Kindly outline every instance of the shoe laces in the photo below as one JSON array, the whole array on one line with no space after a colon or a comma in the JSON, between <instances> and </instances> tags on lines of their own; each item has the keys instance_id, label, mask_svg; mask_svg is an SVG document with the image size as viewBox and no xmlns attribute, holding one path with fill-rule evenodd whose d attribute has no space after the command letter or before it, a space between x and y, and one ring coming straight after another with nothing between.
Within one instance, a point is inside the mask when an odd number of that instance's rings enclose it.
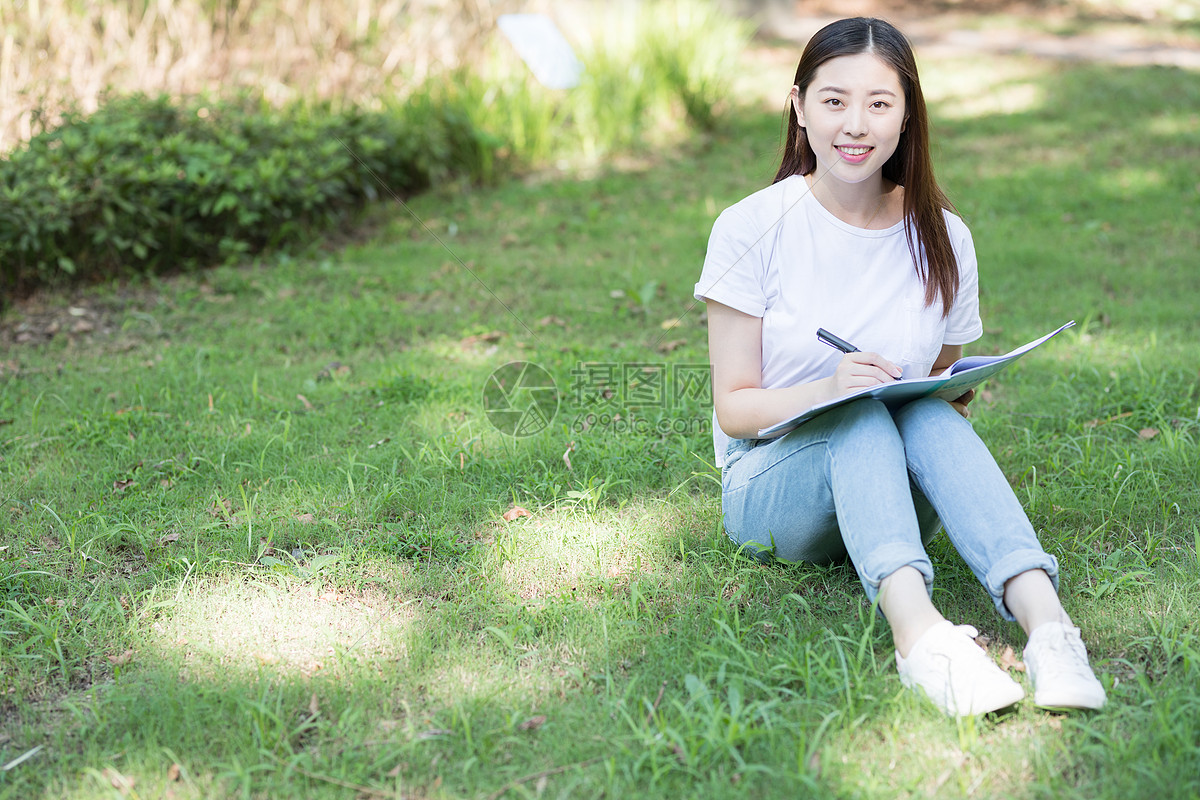
<instances>
[{"instance_id":1,"label":"shoe laces","mask_svg":"<svg viewBox=\"0 0 1200 800\"><path fill-rule=\"evenodd\" d=\"M979 635L978 631L974 626L967 624L955 625L934 643L930 642L930 648L927 652L929 657L948 659L965 658L973 662L986 660L986 651L977 645L976 639Z\"/></svg>"},{"instance_id":2,"label":"shoe laces","mask_svg":"<svg viewBox=\"0 0 1200 800\"><path fill-rule=\"evenodd\" d=\"M1064 626L1060 627L1061 635L1042 636L1035 650L1038 656L1039 667L1044 671L1051 671L1059 673L1070 673L1089 678L1094 676L1088 662L1087 652L1078 628Z\"/></svg>"}]
</instances>

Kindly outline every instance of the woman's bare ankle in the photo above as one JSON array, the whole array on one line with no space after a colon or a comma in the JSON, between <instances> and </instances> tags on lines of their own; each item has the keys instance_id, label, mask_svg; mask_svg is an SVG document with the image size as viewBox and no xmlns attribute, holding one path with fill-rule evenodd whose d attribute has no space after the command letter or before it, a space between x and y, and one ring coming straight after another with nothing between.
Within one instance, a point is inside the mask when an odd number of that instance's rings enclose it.
<instances>
[{"instance_id":1,"label":"woman's bare ankle","mask_svg":"<svg viewBox=\"0 0 1200 800\"><path fill-rule=\"evenodd\" d=\"M912 567L903 567L881 580L878 605L891 626L894 644L901 657L907 657L912 648L925 632L944 619L930 601L922 573Z\"/></svg>"}]
</instances>

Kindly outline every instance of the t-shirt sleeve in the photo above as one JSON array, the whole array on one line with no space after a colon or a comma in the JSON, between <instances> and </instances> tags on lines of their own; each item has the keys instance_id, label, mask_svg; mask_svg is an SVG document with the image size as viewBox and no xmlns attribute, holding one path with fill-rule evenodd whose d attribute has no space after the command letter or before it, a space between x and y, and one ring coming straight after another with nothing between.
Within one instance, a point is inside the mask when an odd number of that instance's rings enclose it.
<instances>
[{"instance_id":1,"label":"t-shirt sleeve","mask_svg":"<svg viewBox=\"0 0 1200 800\"><path fill-rule=\"evenodd\" d=\"M959 289L947 321L943 343L949 345L963 345L974 341L984 334L979 309L979 291L978 264L971 234L962 221L952 217L949 221L953 245L958 262L959 274Z\"/></svg>"},{"instance_id":2,"label":"t-shirt sleeve","mask_svg":"<svg viewBox=\"0 0 1200 800\"><path fill-rule=\"evenodd\" d=\"M753 228L736 207L727 209L718 217L711 232L702 273L694 288L694 297L698 300L710 299L752 316L763 317L767 307L763 273L764 267L761 245L761 232Z\"/></svg>"}]
</instances>

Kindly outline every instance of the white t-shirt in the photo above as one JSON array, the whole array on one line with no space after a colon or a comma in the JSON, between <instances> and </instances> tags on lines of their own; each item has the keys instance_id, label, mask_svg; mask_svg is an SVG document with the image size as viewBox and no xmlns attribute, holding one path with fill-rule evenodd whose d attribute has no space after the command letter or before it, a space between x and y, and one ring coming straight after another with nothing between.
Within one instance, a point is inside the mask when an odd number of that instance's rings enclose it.
<instances>
[{"instance_id":1,"label":"white t-shirt","mask_svg":"<svg viewBox=\"0 0 1200 800\"><path fill-rule=\"evenodd\" d=\"M960 345L976 340L984 332L979 315L977 262L969 230L957 216L945 211L951 242L959 263L960 287L949 316L943 318L941 301L925 306L925 289L914 267L902 221L885 230L863 230L839 220L813 197L803 177L794 175L757 192L725 210L714 223L701 276L693 291L697 300L711 299L762 320L762 388L781 388L832 376L843 354L816 339L816 329L824 327L864 351L877 352L897 364L905 377L927 377L943 344ZM722 467L728 440L713 417L716 465Z\"/></svg>"}]
</instances>

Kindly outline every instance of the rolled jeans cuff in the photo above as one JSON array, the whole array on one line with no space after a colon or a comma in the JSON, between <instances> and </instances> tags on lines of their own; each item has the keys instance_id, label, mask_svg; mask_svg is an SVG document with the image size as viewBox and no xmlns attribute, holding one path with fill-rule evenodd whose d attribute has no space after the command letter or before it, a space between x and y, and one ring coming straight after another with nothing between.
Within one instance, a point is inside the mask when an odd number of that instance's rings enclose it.
<instances>
[{"instance_id":1,"label":"rolled jeans cuff","mask_svg":"<svg viewBox=\"0 0 1200 800\"><path fill-rule=\"evenodd\" d=\"M1015 617L1004 603L1005 584L1011 579L1025 572L1036 569L1042 569L1048 575L1057 593L1059 586L1059 566L1055 556L1038 549L1021 549L1008 554L990 567L983 582L986 589L991 596L998 612L1006 620L1015 621Z\"/></svg>"},{"instance_id":2,"label":"rolled jeans cuff","mask_svg":"<svg viewBox=\"0 0 1200 800\"><path fill-rule=\"evenodd\" d=\"M869 601L875 603L882 580L901 568L909 566L914 568L923 575L927 593L932 594L934 572L932 564L923 548L904 542L897 542L878 546L869 552L862 562L855 564L860 580Z\"/></svg>"}]
</instances>

